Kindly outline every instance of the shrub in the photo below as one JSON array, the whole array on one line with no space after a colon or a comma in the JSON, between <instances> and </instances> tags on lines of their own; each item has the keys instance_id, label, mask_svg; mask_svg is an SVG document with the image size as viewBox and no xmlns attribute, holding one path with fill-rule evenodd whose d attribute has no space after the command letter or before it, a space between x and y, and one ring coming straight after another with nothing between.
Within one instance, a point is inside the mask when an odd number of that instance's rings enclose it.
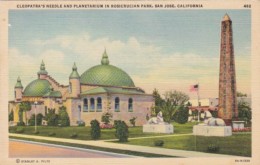
<instances>
[{"instance_id":1,"label":"shrub","mask_svg":"<svg viewBox=\"0 0 260 165\"><path fill-rule=\"evenodd\" d=\"M58 119L58 125L63 127L68 126L70 126L70 122L68 114L66 110L66 108L67 107L63 106L59 108Z\"/></svg>"},{"instance_id":2,"label":"shrub","mask_svg":"<svg viewBox=\"0 0 260 165\"><path fill-rule=\"evenodd\" d=\"M219 147L213 144L210 144L207 149L207 152L214 153L218 152L219 151Z\"/></svg>"},{"instance_id":3,"label":"shrub","mask_svg":"<svg viewBox=\"0 0 260 165\"><path fill-rule=\"evenodd\" d=\"M118 137L119 141L120 142L127 142L128 140L128 135L129 135L128 131L128 127L124 121L118 121L116 129L116 133L115 135L117 139Z\"/></svg>"},{"instance_id":4,"label":"shrub","mask_svg":"<svg viewBox=\"0 0 260 165\"><path fill-rule=\"evenodd\" d=\"M91 126L91 138L94 140L96 140L100 138L101 134L100 128L100 124L96 119L94 120L93 120L90 122Z\"/></svg>"},{"instance_id":5,"label":"shrub","mask_svg":"<svg viewBox=\"0 0 260 165\"><path fill-rule=\"evenodd\" d=\"M106 124L109 124L111 120L112 116L113 117L111 113L106 112L106 113L103 114L101 120L103 122Z\"/></svg>"},{"instance_id":6,"label":"shrub","mask_svg":"<svg viewBox=\"0 0 260 165\"><path fill-rule=\"evenodd\" d=\"M36 115L37 121L37 125L42 125L43 115L44 114L39 113Z\"/></svg>"},{"instance_id":7,"label":"shrub","mask_svg":"<svg viewBox=\"0 0 260 165\"><path fill-rule=\"evenodd\" d=\"M52 132L51 132L47 135L50 136L56 136L56 133Z\"/></svg>"},{"instance_id":8,"label":"shrub","mask_svg":"<svg viewBox=\"0 0 260 165\"><path fill-rule=\"evenodd\" d=\"M42 125L42 123L43 115L40 113L36 115L36 124L38 125ZM29 118L28 124L31 126L35 125L35 114L31 115L30 120Z\"/></svg>"},{"instance_id":9,"label":"shrub","mask_svg":"<svg viewBox=\"0 0 260 165\"><path fill-rule=\"evenodd\" d=\"M77 138L78 136L78 134L74 132L74 133L70 135L70 138Z\"/></svg>"},{"instance_id":10,"label":"shrub","mask_svg":"<svg viewBox=\"0 0 260 165\"><path fill-rule=\"evenodd\" d=\"M189 111L188 107L181 106L174 115L174 117L173 117L176 122L180 124L185 124L188 120L189 115Z\"/></svg>"},{"instance_id":11,"label":"shrub","mask_svg":"<svg viewBox=\"0 0 260 165\"><path fill-rule=\"evenodd\" d=\"M85 122L83 121L77 121L78 126L80 127L84 127L85 126Z\"/></svg>"},{"instance_id":12,"label":"shrub","mask_svg":"<svg viewBox=\"0 0 260 165\"><path fill-rule=\"evenodd\" d=\"M120 120L114 120L114 128L117 128L118 124L119 124Z\"/></svg>"},{"instance_id":13,"label":"shrub","mask_svg":"<svg viewBox=\"0 0 260 165\"><path fill-rule=\"evenodd\" d=\"M137 117L134 117L129 120L129 122L133 125L131 126L135 127L135 125Z\"/></svg>"},{"instance_id":14,"label":"shrub","mask_svg":"<svg viewBox=\"0 0 260 165\"><path fill-rule=\"evenodd\" d=\"M155 142L154 140L154 145L157 146L163 146L164 145L164 141L162 140L156 140Z\"/></svg>"},{"instance_id":15,"label":"shrub","mask_svg":"<svg viewBox=\"0 0 260 165\"><path fill-rule=\"evenodd\" d=\"M39 134L39 131L35 131L32 133L36 134Z\"/></svg>"},{"instance_id":16,"label":"shrub","mask_svg":"<svg viewBox=\"0 0 260 165\"><path fill-rule=\"evenodd\" d=\"M24 131L24 128L18 127L15 132L18 133L24 133L25 129Z\"/></svg>"},{"instance_id":17,"label":"shrub","mask_svg":"<svg viewBox=\"0 0 260 165\"><path fill-rule=\"evenodd\" d=\"M58 124L58 116L59 115L55 114L55 109L48 109L48 112L46 118L48 127L49 126L57 126Z\"/></svg>"},{"instance_id":18,"label":"shrub","mask_svg":"<svg viewBox=\"0 0 260 165\"><path fill-rule=\"evenodd\" d=\"M17 126L25 126L25 123L22 121L18 122L17 121Z\"/></svg>"},{"instance_id":19,"label":"shrub","mask_svg":"<svg viewBox=\"0 0 260 165\"><path fill-rule=\"evenodd\" d=\"M212 117L217 118L218 118L218 111L210 111L210 112L212 116Z\"/></svg>"}]
</instances>

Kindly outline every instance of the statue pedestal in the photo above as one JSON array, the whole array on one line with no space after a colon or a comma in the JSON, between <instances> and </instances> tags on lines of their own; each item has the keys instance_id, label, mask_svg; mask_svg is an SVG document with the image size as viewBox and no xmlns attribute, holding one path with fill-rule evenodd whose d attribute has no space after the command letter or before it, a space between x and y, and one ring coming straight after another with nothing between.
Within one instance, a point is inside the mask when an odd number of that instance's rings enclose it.
<instances>
[{"instance_id":1,"label":"statue pedestal","mask_svg":"<svg viewBox=\"0 0 260 165\"><path fill-rule=\"evenodd\" d=\"M172 124L146 124L144 125L143 126L143 132L146 133L166 133L170 134L174 132L174 128Z\"/></svg>"},{"instance_id":2,"label":"statue pedestal","mask_svg":"<svg viewBox=\"0 0 260 165\"><path fill-rule=\"evenodd\" d=\"M196 125L194 126L193 127L193 135L208 136L218 136L222 137L227 136L231 136L232 134L232 130L231 126L216 126L200 125Z\"/></svg>"},{"instance_id":3,"label":"statue pedestal","mask_svg":"<svg viewBox=\"0 0 260 165\"><path fill-rule=\"evenodd\" d=\"M246 122L242 121L232 121L233 130L234 129L244 129L244 123Z\"/></svg>"}]
</instances>

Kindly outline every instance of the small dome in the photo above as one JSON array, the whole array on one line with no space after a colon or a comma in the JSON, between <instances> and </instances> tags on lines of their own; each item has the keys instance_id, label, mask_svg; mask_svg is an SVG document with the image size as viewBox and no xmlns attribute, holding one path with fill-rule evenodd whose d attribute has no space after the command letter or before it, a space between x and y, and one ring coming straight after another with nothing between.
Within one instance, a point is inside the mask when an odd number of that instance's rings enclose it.
<instances>
[{"instance_id":1,"label":"small dome","mask_svg":"<svg viewBox=\"0 0 260 165\"><path fill-rule=\"evenodd\" d=\"M23 96L41 96L45 95L48 91L49 93L49 88L51 84L46 80L38 79L31 82L31 83L27 85L24 91Z\"/></svg>"},{"instance_id":2,"label":"small dome","mask_svg":"<svg viewBox=\"0 0 260 165\"><path fill-rule=\"evenodd\" d=\"M72 79L79 79L80 77L77 71L77 68L75 62L72 69L72 73L71 73L69 78Z\"/></svg>"},{"instance_id":3,"label":"small dome","mask_svg":"<svg viewBox=\"0 0 260 165\"><path fill-rule=\"evenodd\" d=\"M38 75L43 74L43 75L47 75L48 73L45 69L45 65L43 61L43 59L40 67L40 71L38 71Z\"/></svg>"},{"instance_id":4,"label":"small dome","mask_svg":"<svg viewBox=\"0 0 260 165\"><path fill-rule=\"evenodd\" d=\"M86 84L97 85L114 86L118 86L135 87L134 83L129 75L125 72L119 68L109 64L108 56L107 55L105 50L101 61L101 65L94 66L83 73L80 78L80 83Z\"/></svg>"},{"instance_id":5,"label":"small dome","mask_svg":"<svg viewBox=\"0 0 260 165\"><path fill-rule=\"evenodd\" d=\"M17 84L16 82L15 88L23 88L20 77L17 78Z\"/></svg>"}]
</instances>

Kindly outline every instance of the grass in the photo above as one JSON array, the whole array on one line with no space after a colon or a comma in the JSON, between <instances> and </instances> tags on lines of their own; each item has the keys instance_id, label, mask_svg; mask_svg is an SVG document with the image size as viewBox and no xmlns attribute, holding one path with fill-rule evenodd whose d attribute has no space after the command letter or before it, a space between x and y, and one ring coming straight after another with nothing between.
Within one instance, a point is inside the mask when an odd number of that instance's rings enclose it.
<instances>
[{"instance_id":1,"label":"grass","mask_svg":"<svg viewBox=\"0 0 260 165\"><path fill-rule=\"evenodd\" d=\"M167 157L173 157L175 156L171 156L160 154L154 154L141 152L131 151L120 149L114 149L99 147L87 145L78 144L72 143L68 143L45 140L33 139L27 138L15 137L9 136L9 138L15 139L19 139L23 140L39 142L43 143L54 144L66 146L68 146L80 148L96 150L100 151L104 151L109 152L122 154L131 155L142 157L146 157L150 158L152 157L156 158Z\"/></svg>"},{"instance_id":2,"label":"grass","mask_svg":"<svg viewBox=\"0 0 260 165\"><path fill-rule=\"evenodd\" d=\"M35 130L34 126L12 126L14 127L9 127L9 132L12 133L16 133L16 130L19 129L23 128L24 130L23 134L31 135L44 136L50 136L51 133L55 133L56 135L52 137L62 138L66 138L70 139L72 134L75 133L78 135L76 139L85 140L91 140L91 136L90 134L91 128L89 127L78 127L74 126L70 127L61 127L41 126L37 126L37 130L40 132L37 134L35 134ZM136 127L129 127L129 138L143 137L152 136L163 135L167 135L169 134L149 133L143 133L141 125ZM177 134L181 134L192 133L192 127L195 123L180 124L174 123L174 133ZM115 139L115 131L117 131L113 128L114 129L101 129L101 136L100 140L104 140Z\"/></svg>"},{"instance_id":3,"label":"grass","mask_svg":"<svg viewBox=\"0 0 260 165\"><path fill-rule=\"evenodd\" d=\"M209 145L214 145L219 147L218 153L223 154L231 155L244 156L251 157L251 133L233 133L233 135L228 137L209 137L188 135L167 137L158 137L156 138L152 136L165 135L169 135L167 134L143 133L142 127L129 127L129 138L146 137L151 137L144 139L130 139L126 144L146 146L154 146L154 140L163 140L164 142L163 148L175 149L195 151L206 152ZM40 136L49 136L49 134L54 132L56 135L51 137L66 138L70 139L72 134L75 133L78 135L75 139L86 140L91 140L90 132L91 128L89 127L60 127L38 126L39 134L34 134L34 126L16 126L14 127L9 127L9 132L14 134L17 128L23 128L24 130L23 134L33 135ZM194 125L198 123L192 123L180 124L174 123L174 134L187 134L192 133L193 124ZM115 134L115 129L101 129L101 140L107 140L116 139Z\"/></svg>"},{"instance_id":4,"label":"grass","mask_svg":"<svg viewBox=\"0 0 260 165\"><path fill-rule=\"evenodd\" d=\"M164 142L163 148L174 149L186 150L193 151L207 152L207 149L210 144L213 144L219 147L219 152L216 153L223 154L231 155L244 156L251 157L251 133L243 134L238 133L234 133L232 136L226 137L214 137L196 136L190 135L170 137L157 138L141 139L136 139L130 140L126 144L138 145L145 146L150 146L155 147L153 143L157 140L163 140Z\"/></svg>"}]
</instances>

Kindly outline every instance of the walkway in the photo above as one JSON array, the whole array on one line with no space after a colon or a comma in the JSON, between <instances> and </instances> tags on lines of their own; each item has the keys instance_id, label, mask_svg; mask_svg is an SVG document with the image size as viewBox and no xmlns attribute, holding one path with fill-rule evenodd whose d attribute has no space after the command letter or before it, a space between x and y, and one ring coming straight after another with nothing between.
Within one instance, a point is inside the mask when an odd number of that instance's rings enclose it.
<instances>
[{"instance_id":1,"label":"walkway","mask_svg":"<svg viewBox=\"0 0 260 165\"><path fill-rule=\"evenodd\" d=\"M87 141L83 140L66 139L62 138L47 137L30 135L18 134L9 133L9 136L27 138L38 139L58 142L73 143L85 145L89 145L99 147L115 149L120 149L132 151L148 153L155 154L161 154L170 156L185 157L240 157L238 156L227 155L219 154L215 154L192 151L189 151L173 149L169 149L154 147L143 146L133 145L114 143L101 140L94 141L94 140ZM178 135L167 135L170 136L176 136ZM186 134L182 134L182 136L188 135ZM149 138L147 137L139 137L142 138ZM181 136L180 133L178 136Z\"/></svg>"},{"instance_id":2,"label":"walkway","mask_svg":"<svg viewBox=\"0 0 260 165\"><path fill-rule=\"evenodd\" d=\"M97 151L97 150L81 148L68 146L59 145L46 143L30 141L15 139L10 139L9 142L9 157L14 158L131 158L135 157L136 158L137 156L128 155L102 151Z\"/></svg>"}]
</instances>

